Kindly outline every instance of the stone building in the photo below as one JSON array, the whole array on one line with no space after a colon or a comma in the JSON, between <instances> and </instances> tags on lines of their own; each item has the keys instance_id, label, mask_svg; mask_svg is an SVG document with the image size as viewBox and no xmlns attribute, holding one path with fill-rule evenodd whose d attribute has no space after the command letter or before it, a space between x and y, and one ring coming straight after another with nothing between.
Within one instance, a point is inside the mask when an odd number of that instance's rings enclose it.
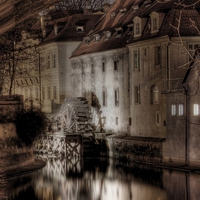
<instances>
[{"instance_id":1,"label":"stone building","mask_svg":"<svg viewBox=\"0 0 200 200\"><path fill-rule=\"evenodd\" d=\"M51 16L52 11L51 9L51 13L48 15L41 16L41 20L39 21L32 27L31 32L41 33L42 40L38 46L34 50L35 60L34 62L35 68L31 67L29 73L25 74L18 78L16 86L15 93L23 94L28 106L31 104L38 106L42 105L41 106L42 110L47 113L52 113L54 105L61 104L64 99L71 96L72 91L71 84L71 64L68 58L74 50L102 15L103 14L75 14L68 16L59 15L55 15L55 11Z\"/></svg>"},{"instance_id":2,"label":"stone building","mask_svg":"<svg viewBox=\"0 0 200 200\"><path fill-rule=\"evenodd\" d=\"M122 1L118 0L99 21L92 30L73 53L71 57L74 93L75 96L87 96L89 92L98 99L102 119L107 119L104 123L104 128L115 133L125 133L138 138L138 140L146 138L149 142L156 138L164 139L162 150L162 156L163 160L171 160L175 161L188 162L188 151L190 151L192 161L198 161L198 155L192 154L195 152L188 149L188 136L193 133L188 133L188 128L185 118L186 114L186 103L185 89L182 84L183 79L187 70L192 57L191 56L199 41L198 31L199 25L199 14L198 9L200 5L196 2L195 7L191 6L193 1L184 1L184 5L175 1L169 1L163 2L144 0L146 1ZM117 101L119 105L113 106ZM194 126L190 131L195 130Z\"/></svg>"}]
</instances>

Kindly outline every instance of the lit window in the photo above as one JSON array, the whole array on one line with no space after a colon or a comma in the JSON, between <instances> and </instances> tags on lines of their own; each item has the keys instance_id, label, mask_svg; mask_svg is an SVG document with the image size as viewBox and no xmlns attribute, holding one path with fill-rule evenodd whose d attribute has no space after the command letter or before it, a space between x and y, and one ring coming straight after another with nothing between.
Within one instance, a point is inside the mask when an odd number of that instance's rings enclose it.
<instances>
[{"instance_id":1,"label":"lit window","mask_svg":"<svg viewBox=\"0 0 200 200\"><path fill-rule=\"evenodd\" d=\"M193 112L194 116L198 116L199 114L199 104L194 104L193 107Z\"/></svg>"},{"instance_id":2,"label":"lit window","mask_svg":"<svg viewBox=\"0 0 200 200\"><path fill-rule=\"evenodd\" d=\"M183 104L179 104L178 107L178 114L179 116L183 116L184 112L184 109Z\"/></svg>"},{"instance_id":3,"label":"lit window","mask_svg":"<svg viewBox=\"0 0 200 200\"><path fill-rule=\"evenodd\" d=\"M133 61L134 63L133 62L134 66L134 70L139 70L140 61L139 50L137 49L133 51L133 56L134 56Z\"/></svg>"},{"instance_id":4,"label":"lit window","mask_svg":"<svg viewBox=\"0 0 200 200\"><path fill-rule=\"evenodd\" d=\"M176 115L176 105L174 104L172 105L171 106L171 115L174 116Z\"/></svg>"},{"instance_id":5,"label":"lit window","mask_svg":"<svg viewBox=\"0 0 200 200\"><path fill-rule=\"evenodd\" d=\"M135 85L134 88L134 102L135 104L139 104L140 102L140 89L139 85Z\"/></svg>"}]
</instances>

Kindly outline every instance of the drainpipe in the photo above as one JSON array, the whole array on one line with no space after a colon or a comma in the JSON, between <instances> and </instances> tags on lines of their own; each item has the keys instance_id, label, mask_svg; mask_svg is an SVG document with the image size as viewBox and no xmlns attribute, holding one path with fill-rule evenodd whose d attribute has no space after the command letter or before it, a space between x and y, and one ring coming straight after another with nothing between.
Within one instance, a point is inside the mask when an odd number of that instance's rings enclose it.
<instances>
[{"instance_id":1,"label":"drainpipe","mask_svg":"<svg viewBox=\"0 0 200 200\"><path fill-rule=\"evenodd\" d=\"M185 101L185 164L188 165L189 165L189 151L188 153L189 149L188 148L189 146L188 141L189 143L188 138L189 140L188 129L187 131L188 127L188 119L187 112L188 114L187 102L188 104L187 99L187 89L182 82L183 89L184 87Z\"/></svg>"}]
</instances>

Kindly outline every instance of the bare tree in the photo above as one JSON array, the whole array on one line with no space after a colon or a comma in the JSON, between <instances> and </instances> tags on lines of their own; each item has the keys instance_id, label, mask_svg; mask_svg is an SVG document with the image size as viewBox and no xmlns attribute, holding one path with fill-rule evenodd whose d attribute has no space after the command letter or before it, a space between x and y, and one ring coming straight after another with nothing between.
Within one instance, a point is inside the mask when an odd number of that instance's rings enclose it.
<instances>
[{"instance_id":1,"label":"bare tree","mask_svg":"<svg viewBox=\"0 0 200 200\"><path fill-rule=\"evenodd\" d=\"M105 3L109 3L111 4L116 0L101 1L103 0L64 0L58 4L58 7L61 7L65 9L66 10L83 10L87 8L88 9L95 10L99 10L101 9L103 4Z\"/></svg>"}]
</instances>

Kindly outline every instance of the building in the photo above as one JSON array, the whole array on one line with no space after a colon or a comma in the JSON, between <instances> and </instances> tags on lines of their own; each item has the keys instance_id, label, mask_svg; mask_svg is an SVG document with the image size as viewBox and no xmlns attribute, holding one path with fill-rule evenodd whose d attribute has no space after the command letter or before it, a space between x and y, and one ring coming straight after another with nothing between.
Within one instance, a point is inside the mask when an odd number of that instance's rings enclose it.
<instances>
[{"instance_id":1,"label":"building","mask_svg":"<svg viewBox=\"0 0 200 200\"><path fill-rule=\"evenodd\" d=\"M188 129L188 125L185 118L188 114L186 109L189 105L186 96L185 89L182 84L183 79L192 59L193 52L197 46L199 39L198 33L199 27L199 3L195 1L187 1L185 0L183 4L178 1L170 1L162 2L145 0L137 1L132 0L126 1L122 1L118 0L99 21L92 30L73 53L71 59L73 80L74 96L81 96L90 97L92 96L98 99L99 106L95 111L100 113L103 123L106 132L113 132L118 134L125 133L138 138L145 138L151 142L153 138L159 138L164 139L162 152L163 160L169 161L192 162L198 162L199 157L194 150L188 149L188 144L192 149L192 145L195 141L195 134L190 133L196 129L195 125L190 125L191 129ZM192 141L187 138L192 134L193 136ZM191 160L188 159L189 151ZM199 106L195 104L195 110ZM192 3L196 3L194 7Z\"/></svg>"},{"instance_id":2,"label":"building","mask_svg":"<svg viewBox=\"0 0 200 200\"><path fill-rule=\"evenodd\" d=\"M92 28L102 15L103 14L74 14L69 16L57 15L51 9L50 15L41 16L41 20L36 23L31 29L31 33L40 33L42 40L38 46L34 50L34 61L35 67L30 67L30 64L28 63L30 69L29 73L21 75L16 82L19 84L16 84L15 93L23 94L24 98L27 102L28 106L31 104L35 106L41 106L42 110L47 113L52 113L54 105L61 104L64 99L72 96L71 79L71 64L68 58L74 50L79 44L86 35Z\"/></svg>"}]
</instances>

